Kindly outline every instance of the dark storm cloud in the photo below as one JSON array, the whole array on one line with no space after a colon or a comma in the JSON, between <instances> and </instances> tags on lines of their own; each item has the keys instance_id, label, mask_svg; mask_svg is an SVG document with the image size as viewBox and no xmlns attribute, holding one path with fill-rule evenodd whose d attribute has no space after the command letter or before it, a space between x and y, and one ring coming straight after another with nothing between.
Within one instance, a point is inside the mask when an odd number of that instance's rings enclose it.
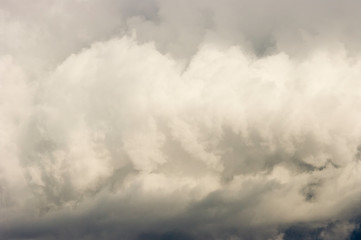
<instances>
[{"instance_id":1,"label":"dark storm cloud","mask_svg":"<svg viewBox=\"0 0 361 240\"><path fill-rule=\"evenodd\" d=\"M3 0L0 6L0 239L83 239L176 240L221 239L230 240L253 239L358 239L360 234L360 148L361 64L359 40L360 2L351 0L342 1L230 0L221 1L205 0L145 0L129 1L101 0L55 1L36 0L31 2Z\"/></svg>"}]
</instances>

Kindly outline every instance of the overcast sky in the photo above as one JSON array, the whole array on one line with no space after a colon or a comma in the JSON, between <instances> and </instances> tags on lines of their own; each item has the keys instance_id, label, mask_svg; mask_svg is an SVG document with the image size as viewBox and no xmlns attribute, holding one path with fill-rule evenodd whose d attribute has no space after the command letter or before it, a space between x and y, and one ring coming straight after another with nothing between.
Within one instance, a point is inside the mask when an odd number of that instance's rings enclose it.
<instances>
[{"instance_id":1,"label":"overcast sky","mask_svg":"<svg viewBox=\"0 0 361 240\"><path fill-rule=\"evenodd\" d=\"M361 239L361 13L361 1L353 0L222 0L0 0L0 239L69 240L121 239L126 240L281 240L320 239L324 240Z\"/></svg>"}]
</instances>

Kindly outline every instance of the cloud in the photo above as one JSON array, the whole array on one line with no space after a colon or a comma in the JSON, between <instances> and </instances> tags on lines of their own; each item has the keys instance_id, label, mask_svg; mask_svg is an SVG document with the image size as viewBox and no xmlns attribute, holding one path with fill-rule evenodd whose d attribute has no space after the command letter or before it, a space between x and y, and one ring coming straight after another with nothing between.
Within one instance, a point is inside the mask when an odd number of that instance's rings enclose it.
<instances>
[{"instance_id":1,"label":"cloud","mask_svg":"<svg viewBox=\"0 0 361 240\"><path fill-rule=\"evenodd\" d=\"M0 159L0 212L5 218L0 219L0 235L7 239L305 239L339 239L357 236L359 223L360 175L360 95L361 60L353 43L359 37L339 31L358 17L353 10L357 4L349 1L327 5L325 13L320 13L324 3L295 2L295 7L281 0L271 5L263 1L227 1L221 5L215 1L139 1L139 5L129 1L93 1L37 1L28 8L16 1L4 1L0 13L1 34L7 37L1 46L0 71ZM295 11L299 8L309 10L310 18L300 17ZM324 21L333 18L336 23L333 30ZM261 23L258 16L266 18Z\"/></svg>"}]
</instances>

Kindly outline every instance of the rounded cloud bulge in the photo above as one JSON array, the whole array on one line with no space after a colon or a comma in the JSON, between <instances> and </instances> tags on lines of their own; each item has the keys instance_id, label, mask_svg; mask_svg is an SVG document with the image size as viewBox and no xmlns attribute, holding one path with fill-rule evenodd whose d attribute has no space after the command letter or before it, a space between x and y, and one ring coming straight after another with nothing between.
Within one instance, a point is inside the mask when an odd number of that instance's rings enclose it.
<instances>
[{"instance_id":1,"label":"rounded cloud bulge","mask_svg":"<svg viewBox=\"0 0 361 240\"><path fill-rule=\"evenodd\" d=\"M33 3L5 0L0 3L0 71L0 210L0 239L127 239L132 240L215 239L356 239L360 236L361 162L361 111L361 61L358 44L357 25L357 1L274 1L222 1L112 1L46 1L38 0Z\"/></svg>"}]
</instances>

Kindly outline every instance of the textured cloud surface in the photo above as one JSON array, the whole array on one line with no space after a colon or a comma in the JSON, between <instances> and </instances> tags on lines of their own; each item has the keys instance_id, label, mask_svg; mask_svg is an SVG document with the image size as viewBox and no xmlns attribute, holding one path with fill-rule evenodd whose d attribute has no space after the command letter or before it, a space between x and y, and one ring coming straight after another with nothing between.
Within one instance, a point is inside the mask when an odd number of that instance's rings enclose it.
<instances>
[{"instance_id":1,"label":"textured cloud surface","mask_svg":"<svg viewBox=\"0 0 361 240\"><path fill-rule=\"evenodd\" d=\"M135 0L31 1L1 0L0 8L0 239L99 239L162 240L325 239L361 239L361 56L359 24L361 19L358 13L361 3L353 0L340 1L230 0L221 1L205 0Z\"/></svg>"}]
</instances>

